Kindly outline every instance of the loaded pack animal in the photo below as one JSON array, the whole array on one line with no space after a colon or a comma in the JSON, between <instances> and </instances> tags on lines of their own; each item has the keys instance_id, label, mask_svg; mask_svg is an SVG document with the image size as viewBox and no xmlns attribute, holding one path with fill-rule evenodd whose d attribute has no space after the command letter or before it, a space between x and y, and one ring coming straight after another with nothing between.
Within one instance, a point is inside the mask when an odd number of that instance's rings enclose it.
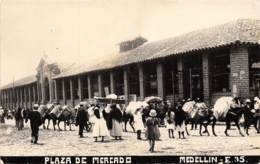
<instances>
[{"instance_id":1,"label":"loaded pack animal","mask_svg":"<svg viewBox=\"0 0 260 164\"><path fill-rule=\"evenodd\" d=\"M195 129L195 131L198 123L199 125L199 134L202 136L203 133L207 133L208 137L210 135L207 128L208 123L214 121L215 117L211 117L213 116L213 112L209 107L208 109L207 105L198 98L196 101L191 101L184 102L182 109L185 111L186 115L185 125L185 130L188 136L189 134L187 126L190 122L191 124L191 130ZM215 123L213 126L212 132L213 130L213 135L216 135L214 127L215 127ZM202 127L206 128L205 129L202 133ZM179 104L181 103L180 101Z\"/></svg>"},{"instance_id":2,"label":"loaded pack animal","mask_svg":"<svg viewBox=\"0 0 260 164\"><path fill-rule=\"evenodd\" d=\"M253 102L249 99L246 100L245 108L244 119L244 128L246 132L247 135L249 135L248 129L249 129L251 125L254 125L255 130L256 128L257 133L260 133L260 127L259 129L260 119L260 99L257 97L255 97Z\"/></svg>"},{"instance_id":3,"label":"loaded pack animal","mask_svg":"<svg viewBox=\"0 0 260 164\"><path fill-rule=\"evenodd\" d=\"M205 118L209 118L204 122L204 124L206 128L208 124L212 123L212 131L215 136L217 136L217 134L215 132L215 126L217 121L224 122L226 123L226 127L224 132L226 136L229 136L228 131L231 127L231 124L233 121L238 129L240 135L243 136L245 136L244 135L241 130L239 123L240 120L242 116L245 112L245 109L243 105L242 107L241 101L239 98L227 97L221 97L216 101L212 110L212 112L207 113L209 114L204 115Z\"/></svg>"},{"instance_id":4,"label":"loaded pack animal","mask_svg":"<svg viewBox=\"0 0 260 164\"><path fill-rule=\"evenodd\" d=\"M50 113L50 115L53 121L53 126L55 131L56 129L55 127L57 123L58 129L59 131L63 130L60 127L60 122L64 121L64 129L66 132L66 128L67 124L70 128L71 131L71 125L76 116L76 111L75 109L70 107L66 105L62 107L61 105L56 105L52 110Z\"/></svg>"},{"instance_id":5,"label":"loaded pack animal","mask_svg":"<svg viewBox=\"0 0 260 164\"><path fill-rule=\"evenodd\" d=\"M145 125L145 121L147 117L149 117L150 108L149 108L148 104L144 101L134 101L136 102L131 102L129 103L124 111L123 116L124 126L125 124L124 128L126 129L124 129L127 133L127 123L129 123L129 124L133 130L134 133L135 131L135 130L134 123L135 125L134 114L136 113L137 109L143 108L142 109L142 120L144 125Z\"/></svg>"},{"instance_id":6,"label":"loaded pack animal","mask_svg":"<svg viewBox=\"0 0 260 164\"><path fill-rule=\"evenodd\" d=\"M198 103L196 104L198 109L197 118L197 122L199 125L199 133L201 137L203 132L204 133L207 133L208 137L210 135L208 130L207 128L208 122L215 121L216 121L215 117L213 115L213 111L207 107L205 103ZM216 136L215 129L215 125L216 124L212 125L212 132L214 136ZM205 129L202 133L202 131L202 125Z\"/></svg>"},{"instance_id":7,"label":"loaded pack animal","mask_svg":"<svg viewBox=\"0 0 260 164\"><path fill-rule=\"evenodd\" d=\"M127 132L127 124L128 122L131 127L133 131L134 132L135 132L134 123L134 117L132 113L127 113L124 109L123 113L123 117L124 127L124 131Z\"/></svg>"},{"instance_id":8,"label":"loaded pack animal","mask_svg":"<svg viewBox=\"0 0 260 164\"><path fill-rule=\"evenodd\" d=\"M48 120L47 125L47 129L49 129L50 122L52 119L53 123L53 128L55 129L54 123L55 124L53 119L50 113L53 109L55 106L54 104L50 104L44 105L43 104L39 106L38 110L40 113L42 117L43 123L43 128L46 129L45 121Z\"/></svg>"},{"instance_id":9,"label":"loaded pack animal","mask_svg":"<svg viewBox=\"0 0 260 164\"><path fill-rule=\"evenodd\" d=\"M198 121L199 116L198 113L199 108L196 106L196 102L194 101L188 101L184 103L182 107L183 111L184 111L186 116L185 121L185 130L188 136L189 134L187 127L188 124L191 123L191 129L192 131L194 127L196 130L196 128ZM180 101L179 104L181 103Z\"/></svg>"}]
</instances>

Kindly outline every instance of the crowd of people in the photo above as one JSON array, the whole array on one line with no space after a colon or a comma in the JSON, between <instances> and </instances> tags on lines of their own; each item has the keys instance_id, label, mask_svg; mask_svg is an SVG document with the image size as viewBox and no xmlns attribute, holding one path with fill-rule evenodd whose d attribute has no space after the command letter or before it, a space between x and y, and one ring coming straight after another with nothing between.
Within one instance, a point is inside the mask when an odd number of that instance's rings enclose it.
<instances>
[{"instance_id":1,"label":"crowd of people","mask_svg":"<svg viewBox=\"0 0 260 164\"><path fill-rule=\"evenodd\" d=\"M159 126L164 125L167 129L169 138L175 138L174 133L175 129L178 132L179 138L185 139L185 130L187 118L187 113L183 110L183 106L186 102L193 101L190 99L185 100L180 100L174 105L169 101L159 103L148 103L148 107L141 106L132 113L134 121L134 131L136 132L137 140L141 140L145 137L149 142L149 151L154 153L155 145L155 141L160 139L160 135L161 137ZM77 110L75 121L75 125L78 126L78 133L80 138L84 138L84 130L88 124L91 119L93 121L92 134L94 142L98 142L99 138L101 142L103 142L111 137L112 137L116 140L123 140L123 123L125 110L121 105L114 103L110 103L112 104L100 105L96 104L91 107L93 111L93 116L90 115L88 110L84 104L80 104ZM37 144L39 136L39 128L43 122L41 114L38 110L39 106L38 104L33 104L33 110L27 113L22 108L18 108L14 115L15 119L16 126L18 130L22 130L24 126L24 117L25 119L25 124L30 119L31 137L31 143ZM232 100L230 111L234 110L235 108L240 107L244 104L244 107L249 111L253 109L252 104L250 99L246 99L243 104L239 99L235 97ZM199 98L195 100L197 104L202 102ZM1 107L0 112L3 112ZM246 113L244 117L247 117ZM250 126L249 124L244 126ZM146 136L142 136L143 133Z\"/></svg>"}]
</instances>

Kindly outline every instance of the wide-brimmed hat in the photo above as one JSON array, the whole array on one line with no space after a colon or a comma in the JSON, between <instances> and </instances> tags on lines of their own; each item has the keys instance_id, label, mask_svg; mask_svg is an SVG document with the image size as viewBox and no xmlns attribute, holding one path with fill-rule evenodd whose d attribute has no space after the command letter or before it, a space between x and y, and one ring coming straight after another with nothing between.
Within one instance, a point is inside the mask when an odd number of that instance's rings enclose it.
<instances>
[{"instance_id":1,"label":"wide-brimmed hat","mask_svg":"<svg viewBox=\"0 0 260 164\"><path fill-rule=\"evenodd\" d=\"M33 107L34 108L38 108L40 106L38 104L34 104Z\"/></svg>"},{"instance_id":2,"label":"wide-brimmed hat","mask_svg":"<svg viewBox=\"0 0 260 164\"><path fill-rule=\"evenodd\" d=\"M153 110L150 110L149 114L151 117L155 117L157 114L156 110L152 109Z\"/></svg>"}]
</instances>

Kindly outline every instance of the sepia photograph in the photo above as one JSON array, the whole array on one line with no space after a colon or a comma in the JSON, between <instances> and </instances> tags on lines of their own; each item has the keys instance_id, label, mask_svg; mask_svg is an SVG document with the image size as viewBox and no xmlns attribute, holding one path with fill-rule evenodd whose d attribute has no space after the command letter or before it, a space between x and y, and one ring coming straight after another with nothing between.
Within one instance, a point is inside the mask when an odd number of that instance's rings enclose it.
<instances>
[{"instance_id":1,"label":"sepia photograph","mask_svg":"<svg viewBox=\"0 0 260 164\"><path fill-rule=\"evenodd\" d=\"M0 0L0 164L13 163L43 163L47 164L94 163L100 164L107 163L260 163L260 0L82 0Z\"/></svg>"}]
</instances>

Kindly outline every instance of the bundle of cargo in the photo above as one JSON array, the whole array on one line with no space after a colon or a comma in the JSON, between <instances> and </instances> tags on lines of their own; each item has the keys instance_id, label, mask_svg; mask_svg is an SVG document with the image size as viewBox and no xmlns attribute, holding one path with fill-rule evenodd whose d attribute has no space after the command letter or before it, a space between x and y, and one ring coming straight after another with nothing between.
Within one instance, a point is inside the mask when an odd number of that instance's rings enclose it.
<instances>
[{"instance_id":1,"label":"bundle of cargo","mask_svg":"<svg viewBox=\"0 0 260 164\"><path fill-rule=\"evenodd\" d=\"M58 118L62 112L63 110L61 105L57 105L52 109L53 110L49 113L57 117Z\"/></svg>"},{"instance_id":2,"label":"bundle of cargo","mask_svg":"<svg viewBox=\"0 0 260 164\"><path fill-rule=\"evenodd\" d=\"M107 95L106 97L95 97L93 98L97 100L97 103L110 104L114 104L112 103L119 104L125 104L125 100L123 99L119 99L117 95L113 94L109 94L111 95Z\"/></svg>"},{"instance_id":3,"label":"bundle of cargo","mask_svg":"<svg viewBox=\"0 0 260 164\"><path fill-rule=\"evenodd\" d=\"M189 101L185 103L184 104L182 108L188 115L187 115L190 119L195 117L197 113L198 109L199 108L196 108L195 104L197 103L194 101Z\"/></svg>"},{"instance_id":4,"label":"bundle of cargo","mask_svg":"<svg viewBox=\"0 0 260 164\"><path fill-rule=\"evenodd\" d=\"M62 114L65 118L71 115L73 111L73 110L70 106L66 105L62 107L62 111L58 114L61 115Z\"/></svg>"},{"instance_id":5,"label":"bundle of cargo","mask_svg":"<svg viewBox=\"0 0 260 164\"><path fill-rule=\"evenodd\" d=\"M47 106L42 104L42 105L39 106L38 110L42 117L42 118L45 117L46 114L48 110Z\"/></svg>"},{"instance_id":6,"label":"bundle of cargo","mask_svg":"<svg viewBox=\"0 0 260 164\"><path fill-rule=\"evenodd\" d=\"M147 102L143 101L133 101L131 102L130 102L126 108L126 113L129 113L134 114L135 113L137 109L144 108L148 107L148 106Z\"/></svg>"},{"instance_id":7,"label":"bundle of cargo","mask_svg":"<svg viewBox=\"0 0 260 164\"><path fill-rule=\"evenodd\" d=\"M223 120L225 118L228 111L231 107L232 102L233 98L234 97L220 97L215 103L213 108L214 116L215 116L217 120Z\"/></svg>"}]
</instances>

